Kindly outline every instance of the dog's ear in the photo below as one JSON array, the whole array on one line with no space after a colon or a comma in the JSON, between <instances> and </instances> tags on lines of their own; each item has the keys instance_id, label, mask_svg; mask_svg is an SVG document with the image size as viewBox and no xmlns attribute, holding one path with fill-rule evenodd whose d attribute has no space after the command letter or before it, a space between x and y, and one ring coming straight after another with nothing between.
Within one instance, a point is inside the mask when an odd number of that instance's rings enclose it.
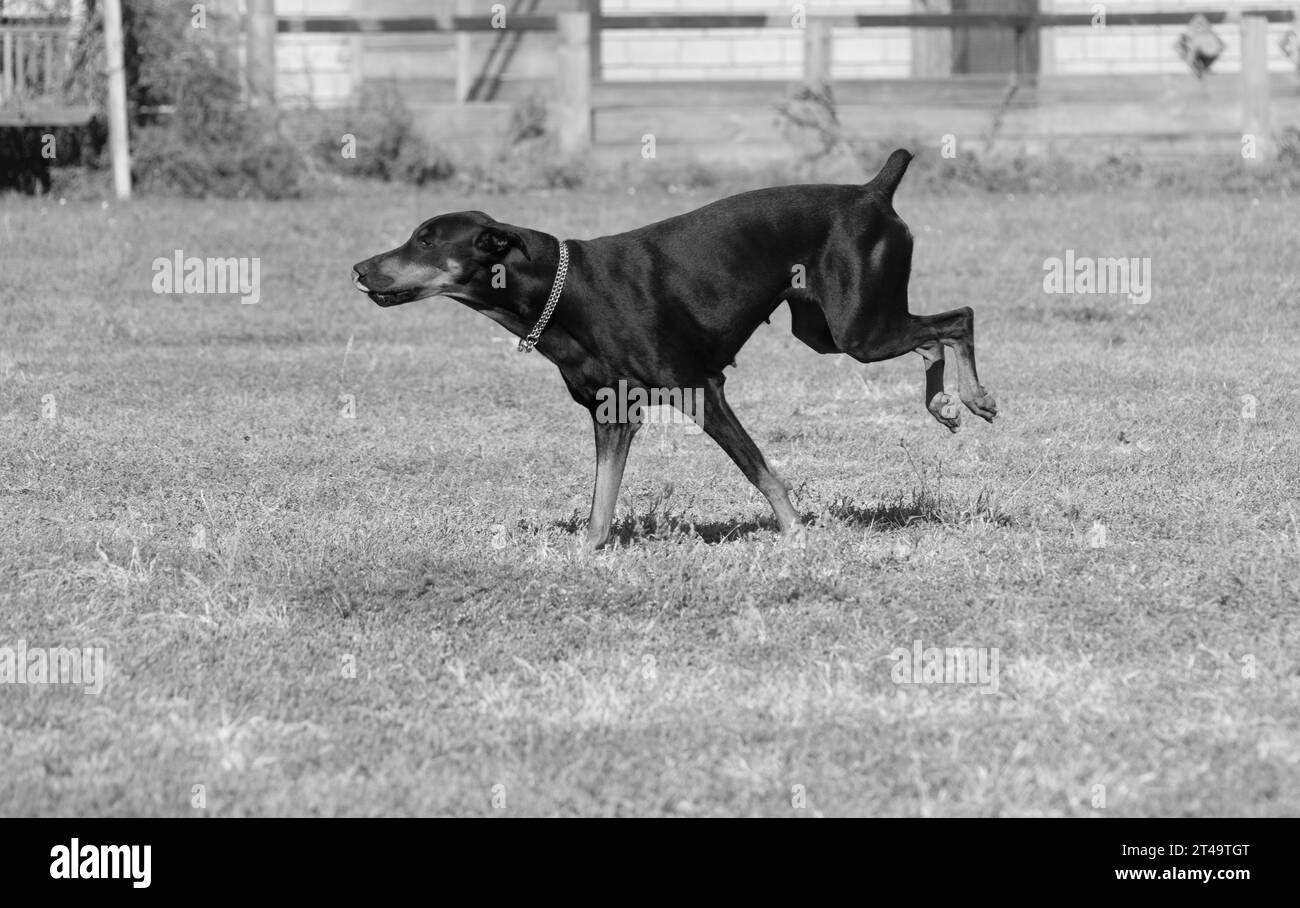
<instances>
[{"instance_id":1,"label":"dog's ear","mask_svg":"<svg viewBox=\"0 0 1300 908\"><path fill-rule=\"evenodd\" d=\"M526 259L532 260L526 245L520 234L502 225L485 225L475 237L474 244L476 249L487 254L497 256L503 255L512 247L519 249Z\"/></svg>"}]
</instances>

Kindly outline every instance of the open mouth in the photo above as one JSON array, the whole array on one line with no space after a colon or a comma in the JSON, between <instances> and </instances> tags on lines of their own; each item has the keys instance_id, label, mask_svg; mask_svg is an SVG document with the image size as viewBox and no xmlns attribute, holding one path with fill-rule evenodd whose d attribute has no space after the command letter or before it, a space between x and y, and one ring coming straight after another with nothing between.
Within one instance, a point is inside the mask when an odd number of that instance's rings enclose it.
<instances>
[{"instance_id":1,"label":"open mouth","mask_svg":"<svg viewBox=\"0 0 1300 908\"><path fill-rule=\"evenodd\" d=\"M382 307L387 307L397 305L415 300L422 295L419 289L383 293L369 290L366 294L377 304Z\"/></svg>"},{"instance_id":2,"label":"open mouth","mask_svg":"<svg viewBox=\"0 0 1300 908\"><path fill-rule=\"evenodd\" d=\"M385 292L375 291L366 286L361 280L359 275L354 271L352 275L354 287L367 295L373 301L381 307L388 307L411 301L421 296L422 292L419 288Z\"/></svg>"}]
</instances>

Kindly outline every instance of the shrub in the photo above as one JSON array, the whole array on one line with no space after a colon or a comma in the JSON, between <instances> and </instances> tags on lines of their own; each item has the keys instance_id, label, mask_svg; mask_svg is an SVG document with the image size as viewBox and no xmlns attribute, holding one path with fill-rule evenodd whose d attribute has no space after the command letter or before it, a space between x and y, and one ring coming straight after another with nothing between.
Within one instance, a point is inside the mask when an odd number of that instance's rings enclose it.
<instances>
[{"instance_id":1,"label":"shrub","mask_svg":"<svg viewBox=\"0 0 1300 908\"><path fill-rule=\"evenodd\" d=\"M434 147L416 130L412 114L394 85L387 82L364 83L349 106L325 111L315 111L307 117L316 124L312 128L311 155L314 160L328 170L346 175L390 181L403 181L421 185L427 182L448 179L457 171L450 157ZM356 142L355 157L344 157L341 152L343 136L352 136Z\"/></svg>"},{"instance_id":2,"label":"shrub","mask_svg":"<svg viewBox=\"0 0 1300 908\"><path fill-rule=\"evenodd\" d=\"M301 156L286 142L278 138L273 124L267 123L267 131L260 136L255 124L260 118L250 113L242 127L250 134L246 142L216 141L206 144L192 140L194 136L166 126L149 126L138 130L135 140L134 169L138 185L145 191L180 194L188 197L253 198L277 199L301 196Z\"/></svg>"},{"instance_id":3,"label":"shrub","mask_svg":"<svg viewBox=\"0 0 1300 908\"><path fill-rule=\"evenodd\" d=\"M283 198L301 195L301 156L284 136L273 113L250 110L245 103L238 62L238 22L213 10L205 11L204 28L194 28L192 5L159 0L125 0L123 7L124 48L134 177L141 189L192 196ZM96 0L89 0L89 27L74 50L72 83L98 104L104 104L102 17L98 15ZM86 157L92 161L102 156L103 129L90 131L89 140L97 146Z\"/></svg>"}]
</instances>

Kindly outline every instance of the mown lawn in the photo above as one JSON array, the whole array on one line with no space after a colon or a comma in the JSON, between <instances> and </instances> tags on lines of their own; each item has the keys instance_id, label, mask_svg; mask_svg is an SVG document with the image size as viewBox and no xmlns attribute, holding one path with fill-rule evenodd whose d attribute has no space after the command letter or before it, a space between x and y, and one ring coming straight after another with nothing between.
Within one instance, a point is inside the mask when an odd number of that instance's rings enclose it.
<instances>
[{"instance_id":1,"label":"mown lawn","mask_svg":"<svg viewBox=\"0 0 1300 908\"><path fill-rule=\"evenodd\" d=\"M706 196L559 194L468 198L444 191L354 187L329 200L273 204L141 200L127 206L0 198L0 645L104 647L111 675L98 697L69 686L0 684L0 814L83 815L450 814L1247 815L1300 813L1300 449L1293 420L1300 406L1300 309L1294 264L1300 212L1292 199L1138 193L1059 196L915 195L904 184L896 205L917 236L913 310L975 307L980 370L1003 415L950 436L924 411L920 357L869 366L816 354L791 338L784 308L742 353L727 385L735 410L797 490L796 504L814 524L804 551L779 543L764 502L707 436L651 427L636 440L619 512L621 545L587 559L578 553L593 472L590 423L543 357L517 355L502 328L443 298L381 311L349 286L349 264L399 241L422 217L463 207L577 238L631 227L705 202ZM234 297L153 295L151 262L180 248L189 255L261 257L262 303L243 307ZM1044 258L1081 254L1152 257L1152 302L1043 293ZM965 684L896 685L890 653L914 645L998 650L997 692Z\"/></svg>"}]
</instances>

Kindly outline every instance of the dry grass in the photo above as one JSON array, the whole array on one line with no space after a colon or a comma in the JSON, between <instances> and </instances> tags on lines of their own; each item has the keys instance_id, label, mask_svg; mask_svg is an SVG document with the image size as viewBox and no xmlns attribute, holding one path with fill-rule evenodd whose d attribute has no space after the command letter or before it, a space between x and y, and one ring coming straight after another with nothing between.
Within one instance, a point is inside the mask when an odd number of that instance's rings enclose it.
<instances>
[{"instance_id":1,"label":"dry grass","mask_svg":"<svg viewBox=\"0 0 1300 908\"><path fill-rule=\"evenodd\" d=\"M917 197L903 188L897 205L917 236L915 310L975 306L980 367L1005 416L949 436L924 411L919 357L866 367L814 354L791 337L783 313L745 349L727 387L737 412L798 490L797 504L816 524L805 552L778 545L765 504L708 438L650 428L634 447L614 549L587 560L575 554L593 473L589 423L544 359L517 356L496 325L444 299L383 312L348 286L347 266L403 237L424 215L469 207L573 237L611 232L699 204L703 198L561 194L475 198L369 187L326 201L262 204L145 201L125 208L4 198L0 226L6 273L0 297L0 644L105 646L113 675L98 698L67 687L0 686L0 811L6 814L1053 814L1084 815L1279 814L1300 812L1300 449L1291 420L1300 386L1294 247L1300 216L1292 199L1158 196ZM1153 257L1152 303L1043 295L1042 260L1064 252ZM180 247L195 255L262 257L263 301L152 295L150 262ZM913 644L998 648L999 690L894 684L889 653ZM355 397L355 419L340 418L340 394ZM1255 419L1241 419L1242 394L1258 399ZM191 807L194 785L205 785L206 808Z\"/></svg>"}]
</instances>

